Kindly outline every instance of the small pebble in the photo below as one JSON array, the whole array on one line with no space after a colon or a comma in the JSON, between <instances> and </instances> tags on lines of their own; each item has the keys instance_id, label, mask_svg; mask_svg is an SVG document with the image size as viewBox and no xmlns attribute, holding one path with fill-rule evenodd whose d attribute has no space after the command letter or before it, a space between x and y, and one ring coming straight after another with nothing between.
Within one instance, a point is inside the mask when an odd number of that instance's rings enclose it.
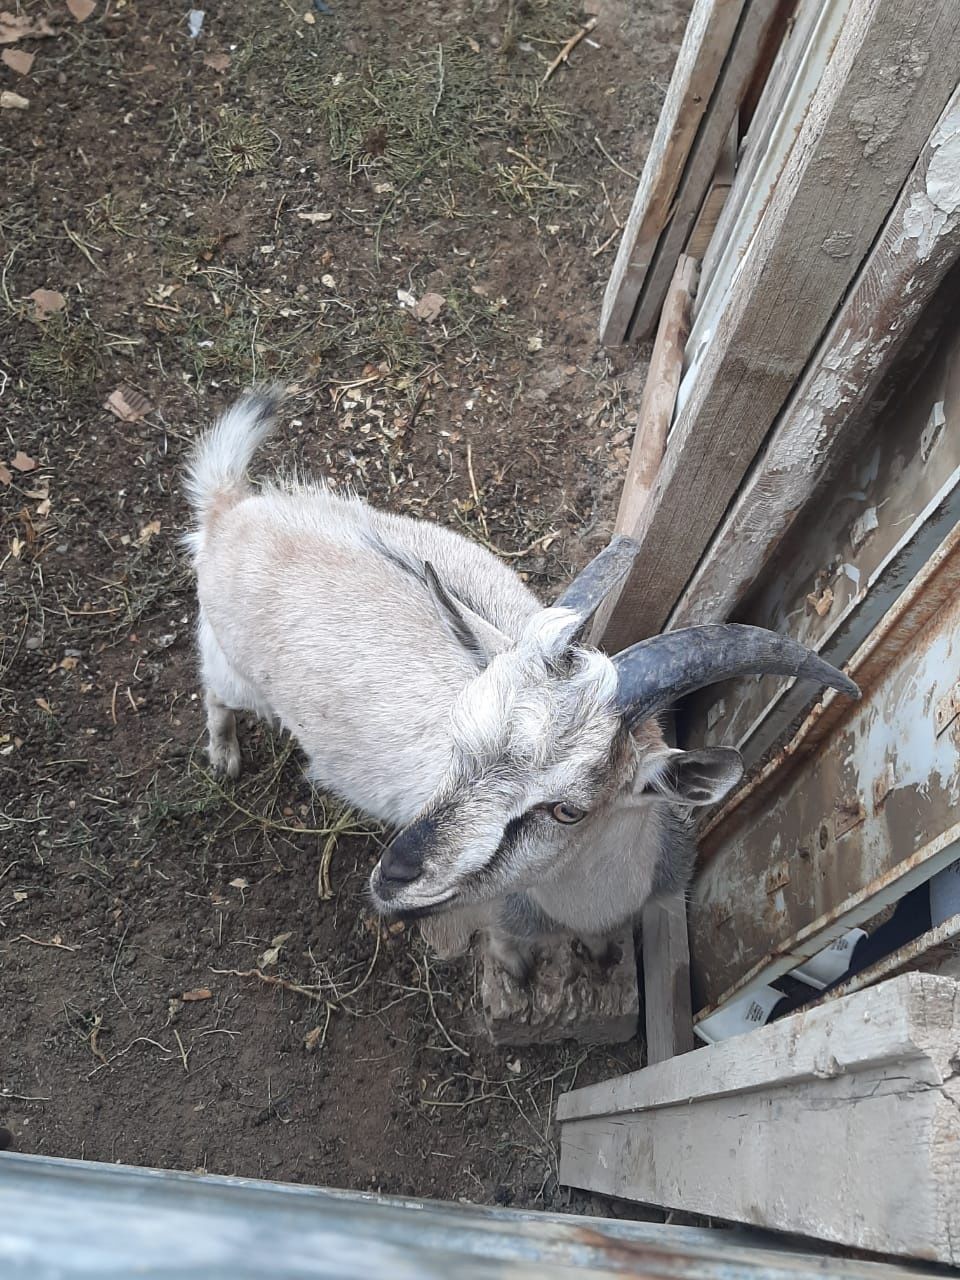
<instances>
[{"instance_id":1,"label":"small pebble","mask_svg":"<svg viewBox=\"0 0 960 1280\"><path fill-rule=\"evenodd\" d=\"M41 647L42 641L40 637L34 636L30 636L25 642L26 649L33 651L38 649Z\"/></svg>"}]
</instances>

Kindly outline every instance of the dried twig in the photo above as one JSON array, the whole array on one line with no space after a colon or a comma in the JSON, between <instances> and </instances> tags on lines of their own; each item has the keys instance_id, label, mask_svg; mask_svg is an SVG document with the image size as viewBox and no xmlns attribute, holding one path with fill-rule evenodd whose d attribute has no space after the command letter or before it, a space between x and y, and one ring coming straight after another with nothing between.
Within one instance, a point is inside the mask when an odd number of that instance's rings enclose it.
<instances>
[{"instance_id":1,"label":"dried twig","mask_svg":"<svg viewBox=\"0 0 960 1280\"><path fill-rule=\"evenodd\" d=\"M179 1033L175 1028L174 1033L179 1049L185 1073L189 1074L188 1061L188 1056Z\"/></svg>"},{"instance_id":2,"label":"dried twig","mask_svg":"<svg viewBox=\"0 0 960 1280\"><path fill-rule=\"evenodd\" d=\"M74 953L80 949L78 947L70 946L62 943L57 935L53 940L47 941L40 940L24 933L10 940L13 942L24 941L37 946L48 948L59 949Z\"/></svg>"},{"instance_id":3,"label":"dried twig","mask_svg":"<svg viewBox=\"0 0 960 1280\"><path fill-rule=\"evenodd\" d=\"M616 239L621 233L622 228L617 227L604 242L593 251L591 256L595 258L604 252L607 248L611 246Z\"/></svg>"},{"instance_id":4,"label":"dried twig","mask_svg":"<svg viewBox=\"0 0 960 1280\"><path fill-rule=\"evenodd\" d=\"M471 1054L451 1038L437 1012L430 983L430 968L428 956L424 954L424 965L425 985L430 1011L432 1016L448 1045L456 1052L462 1056L469 1058Z\"/></svg>"},{"instance_id":5,"label":"dried twig","mask_svg":"<svg viewBox=\"0 0 960 1280\"><path fill-rule=\"evenodd\" d=\"M321 992L277 975L266 974L259 967L246 970L228 969L227 970L211 969L214 974L244 978L255 977L265 984L281 988L303 996L317 1003L326 1003L326 999Z\"/></svg>"},{"instance_id":6,"label":"dried twig","mask_svg":"<svg viewBox=\"0 0 960 1280\"><path fill-rule=\"evenodd\" d=\"M96 1058L104 1065L108 1065L108 1060L98 1045L98 1038L102 1028L103 1018L102 1014L97 1014L94 1019L88 1040L91 1051Z\"/></svg>"},{"instance_id":7,"label":"dried twig","mask_svg":"<svg viewBox=\"0 0 960 1280\"><path fill-rule=\"evenodd\" d=\"M468 441L467 448L467 465L472 494L474 500L475 508L480 519L484 532L486 538L489 543L490 535L485 515L480 499L473 468L472 457L472 446Z\"/></svg>"},{"instance_id":8,"label":"dried twig","mask_svg":"<svg viewBox=\"0 0 960 1280\"><path fill-rule=\"evenodd\" d=\"M593 30L597 24L597 17L591 17L564 45L554 60L549 65L540 83L545 84L561 64L566 62L573 49L579 44L581 40Z\"/></svg>"},{"instance_id":9,"label":"dried twig","mask_svg":"<svg viewBox=\"0 0 960 1280\"><path fill-rule=\"evenodd\" d=\"M595 144L604 156L616 169L634 182L639 182L639 177L631 173L622 166L610 153L606 148L598 135L594 135L594 140Z\"/></svg>"}]
</instances>

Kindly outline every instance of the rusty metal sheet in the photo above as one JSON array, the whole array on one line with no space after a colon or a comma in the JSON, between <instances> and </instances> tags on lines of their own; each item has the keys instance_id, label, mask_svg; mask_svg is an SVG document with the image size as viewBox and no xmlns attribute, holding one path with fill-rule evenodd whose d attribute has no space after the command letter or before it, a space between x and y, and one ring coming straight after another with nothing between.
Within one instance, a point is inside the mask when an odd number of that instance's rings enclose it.
<instances>
[{"instance_id":1,"label":"rusty metal sheet","mask_svg":"<svg viewBox=\"0 0 960 1280\"><path fill-rule=\"evenodd\" d=\"M627 1276L666 1280L815 1280L825 1274L825 1257L778 1249L748 1233L471 1206L226 1177L205 1176L34 1156L2 1154L0 1158L0 1274L7 1280L93 1280L134 1276L156 1280L344 1280L388 1277L393 1280L547 1280L558 1276L599 1280ZM914 1270L833 1258L828 1274L851 1280L907 1280Z\"/></svg>"},{"instance_id":2,"label":"rusty metal sheet","mask_svg":"<svg viewBox=\"0 0 960 1280\"><path fill-rule=\"evenodd\" d=\"M960 521L960 341L954 332L944 343L918 381L888 410L826 493L818 495L770 566L765 579L736 619L793 635L839 666L847 662L950 530ZM744 680L706 692L688 704L690 745L736 744L749 764L761 759L816 697L814 690L772 678Z\"/></svg>"},{"instance_id":3,"label":"rusty metal sheet","mask_svg":"<svg viewBox=\"0 0 960 1280\"><path fill-rule=\"evenodd\" d=\"M960 856L960 715L944 723L944 709L960 678L960 596L955 594L878 677L861 704L837 724L812 755L794 761L792 771L769 779L761 803L734 806L711 834L712 855L694 882L690 908L690 933L695 1002L702 1015L738 992L787 972L852 925L860 922Z\"/></svg>"}]
</instances>

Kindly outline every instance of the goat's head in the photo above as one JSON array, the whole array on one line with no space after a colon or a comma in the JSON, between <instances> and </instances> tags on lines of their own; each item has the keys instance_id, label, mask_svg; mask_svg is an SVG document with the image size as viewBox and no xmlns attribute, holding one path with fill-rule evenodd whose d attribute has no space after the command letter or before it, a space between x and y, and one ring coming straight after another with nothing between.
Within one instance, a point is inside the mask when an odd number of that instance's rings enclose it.
<instances>
[{"instance_id":1,"label":"goat's head","mask_svg":"<svg viewBox=\"0 0 960 1280\"><path fill-rule=\"evenodd\" d=\"M668 747L655 721L656 714L678 698L716 681L750 673L782 673L813 680L858 697L858 689L847 677L793 641L760 629L733 625L700 627L667 633L637 644L612 658L579 642L602 599L623 583L637 549L629 539L617 539L578 576L553 607L532 614L519 640L511 640L452 597L428 565L427 578L437 607L452 634L474 656L478 675L464 687L452 710L452 758L446 779L423 813L394 839L371 876L371 894L380 911L416 917L517 892L561 873L586 840L630 848L651 802L665 799L684 806L711 804L722 798L743 775L739 753L729 748L683 752Z\"/></svg>"}]
</instances>

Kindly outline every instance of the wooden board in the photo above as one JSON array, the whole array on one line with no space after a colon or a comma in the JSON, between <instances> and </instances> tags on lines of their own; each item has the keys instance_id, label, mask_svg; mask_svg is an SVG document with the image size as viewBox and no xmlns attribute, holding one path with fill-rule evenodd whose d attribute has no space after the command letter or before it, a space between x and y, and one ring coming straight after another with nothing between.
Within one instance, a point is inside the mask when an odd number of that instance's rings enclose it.
<instances>
[{"instance_id":1,"label":"wooden board","mask_svg":"<svg viewBox=\"0 0 960 1280\"><path fill-rule=\"evenodd\" d=\"M556 1111L562 1125L560 1182L656 1205L802 1234L854 1247L951 1264L960 1263L960 1080L954 1063L960 1028L960 987L950 979L911 973L852 996L656 1066L562 1096Z\"/></svg>"},{"instance_id":2,"label":"wooden board","mask_svg":"<svg viewBox=\"0 0 960 1280\"><path fill-rule=\"evenodd\" d=\"M668 900L649 903L644 907L641 920L646 1041L646 1061L649 1066L689 1052L694 1048L693 1022L690 977L690 960L685 893L678 893Z\"/></svg>"},{"instance_id":3,"label":"wooden board","mask_svg":"<svg viewBox=\"0 0 960 1280\"><path fill-rule=\"evenodd\" d=\"M870 248L960 78L960 6L944 0L920 8L908 0L853 0L828 64L728 300L673 429L664 462L639 529L641 552L604 637L612 651L662 629L764 438L827 327L850 282Z\"/></svg>"},{"instance_id":4,"label":"wooden board","mask_svg":"<svg viewBox=\"0 0 960 1280\"><path fill-rule=\"evenodd\" d=\"M663 229L667 223L681 177L704 114L708 106L747 0L695 0L666 97L603 300L599 336L604 345L617 346L625 340L641 284Z\"/></svg>"},{"instance_id":5,"label":"wooden board","mask_svg":"<svg viewBox=\"0 0 960 1280\"><path fill-rule=\"evenodd\" d=\"M869 255L817 353L794 392L741 491L671 615L670 627L720 621L745 597L818 486L851 447L850 428L859 422L861 432L867 425L859 415L901 349L914 324L960 253L960 91L955 93L920 156L875 247Z\"/></svg>"},{"instance_id":6,"label":"wooden board","mask_svg":"<svg viewBox=\"0 0 960 1280\"><path fill-rule=\"evenodd\" d=\"M718 227L717 235L702 263L705 286L697 310L706 313L694 328L700 333L713 326L714 315L725 297L735 273L762 218L763 210L784 168L852 0L802 0L782 40L755 113L748 126L739 158L737 177Z\"/></svg>"},{"instance_id":7,"label":"wooden board","mask_svg":"<svg viewBox=\"0 0 960 1280\"><path fill-rule=\"evenodd\" d=\"M669 224L663 230L644 279L627 338L632 341L645 339L655 328L677 260L689 238L695 221L709 191L712 178L724 156L731 128L754 74L768 38L793 0L750 0L744 11L730 50L678 186Z\"/></svg>"},{"instance_id":8,"label":"wooden board","mask_svg":"<svg viewBox=\"0 0 960 1280\"><path fill-rule=\"evenodd\" d=\"M739 113L736 114L730 128L716 169L684 250L687 256L701 261L714 235L736 175L739 140Z\"/></svg>"},{"instance_id":9,"label":"wooden board","mask_svg":"<svg viewBox=\"0 0 960 1280\"><path fill-rule=\"evenodd\" d=\"M685 255L678 262L664 307L643 390L634 440L622 490L615 527L616 532L632 535L638 526L664 456L669 428L682 371L683 358L698 275L697 262ZM616 604L616 596L605 601L597 611L590 632L592 643L599 643Z\"/></svg>"}]
</instances>

